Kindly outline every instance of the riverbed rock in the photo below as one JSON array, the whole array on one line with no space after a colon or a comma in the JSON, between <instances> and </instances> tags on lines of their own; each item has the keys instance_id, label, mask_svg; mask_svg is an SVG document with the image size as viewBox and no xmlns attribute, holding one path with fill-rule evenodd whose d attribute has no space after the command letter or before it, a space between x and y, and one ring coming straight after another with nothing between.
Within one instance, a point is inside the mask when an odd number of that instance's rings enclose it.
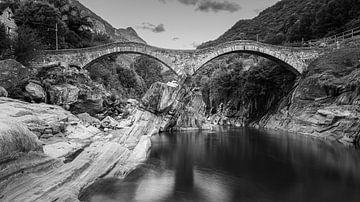
<instances>
[{"instance_id":1,"label":"riverbed rock","mask_svg":"<svg viewBox=\"0 0 360 202\"><path fill-rule=\"evenodd\" d=\"M77 86L80 89L79 94L77 102L73 103L70 110L75 113L87 113L93 116L98 113L103 111L104 109L104 99L109 96L110 96L110 93L105 89L103 85L97 84L91 81L88 81L88 82L84 84L82 83L78 83Z\"/></svg>"},{"instance_id":2,"label":"riverbed rock","mask_svg":"<svg viewBox=\"0 0 360 202\"><path fill-rule=\"evenodd\" d=\"M159 82L155 82L146 93L141 100L141 103L144 108L145 109L151 112L159 114L160 113L165 113L170 110L172 106L176 100L178 91L178 88Z\"/></svg>"},{"instance_id":3,"label":"riverbed rock","mask_svg":"<svg viewBox=\"0 0 360 202\"><path fill-rule=\"evenodd\" d=\"M119 128L119 124L120 125L118 121L117 121L113 118L109 116L108 116L101 121L101 126L104 128L110 128L112 129Z\"/></svg>"},{"instance_id":4,"label":"riverbed rock","mask_svg":"<svg viewBox=\"0 0 360 202\"><path fill-rule=\"evenodd\" d=\"M7 93L6 89L1 86L0 87L0 97L8 97L8 91Z\"/></svg>"},{"instance_id":5,"label":"riverbed rock","mask_svg":"<svg viewBox=\"0 0 360 202\"><path fill-rule=\"evenodd\" d=\"M7 201L78 201L78 196L82 187L86 187L100 177L104 175L113 168L116 163L124 164L129 157L130 153L127 149L116 143L104 142L99 142L93 144L83 150L80 155L71 162L64 164L57 165L55 168L43 168L40 175L29 175L29 172L39 169L41 165L36 166L30 170L24 170L22 174L17 175L1 181L0 187L1 187L2 200Z\"/></svg>"},{"instance_id":6,"label":"riverbed rock","mask_svg":"<svg viewBox=\"0 0 360 202\"><path fill-rule=\"evenodd\" d=\"M0 108L1 114L5 117L14 118L18 122L25 124L30 130L40 137L48 128L55 134L64 131L66 127L66 123L75 122L79 122L76 116L73 115L69 112L64 110L60 107L55 105L39 104L31 104L21 101L8 98L0 98Z\"/></svg>"},{"instance_id":7,"label":"riverbed rock","mask_svg":"<svg viewBox=\"0 0 360 202\"><path fill-rule=\"evenodd\" d=\"M77 124L75 125L70 125L66 127L66 131L65 133L67 137L67 138L74 139L88 139L102 132L97 128L92 126L87 126L87 127L81 124Z\"/></svg>"},{"instance_id":8,"label":"riverbed rock","mask_svg":"<svg viewBox=\"0 0 360 202\"><path fill-rule=\"evenodd\" d=\"M50 100L49 100L51 104L62 105L69 105L77 102L78 100L78 96L80 91L77 87L70 84L62 84L60 85L55 85L50 87L48 91Z\"/></svg>"},{"instance_id":9,"label":"riverbed rock","mask_svg":"<svg viewBox=\"0 0 360 202\"><path fill-rule=\"evenodd\" d=\"M8 157L12 155L16 155L16 154L21 152L26 153L32 151L42 151L42 143L38 140L37 136L32 133L24 124L20 123L13 119L8 119L10 118L0 115L0 160L3 160Z\"/></svg>"},{"instance_id":10,"label":"riverbed rock","mask_svg":"<svg viewBox=\"0 0 360 202\"><path fill-rule=\"evenodd\" d=\"M259 123L259 125L266 128L282 130L310 136L318 138L341 142L344 143L355 143L359 140L360 124L359 120L360 114L360 110L359 105L355 105L351 103L344 104L345 101L343 95L341 105L333 101L337 98L329 97L323 97L323 93L312 94L312 99L303 95L306 91L303 85L308 86L309 82L301 85L295 89L289 104L281 105L282 106L276 113L265 116ZM321 92L319 89L317 92Z\"/></svg>"},{"instance_id":11,"label":"riverbed rock","mask_svg":"<svg viewBox=\"0 0 360 202\"><path fill-rule=\"evenodd\" d=\"M43 88L39 83L39 82L30 81L30 83L26 85L25 90L28 94L29 95L31 100L33 100L37 102L41 102L45 101L46 95L46 94Z\"/></svg>"},{"instance_id":12,"label":"riverbed rock","mask_svg":"<svg viewBox=\"0 0 360 202\"><path fill-rule=\"evenodd\" d=\"M88 130L99 131L94 127L87 127L74 115L58 106L42 104L31 104L6 98L0 98L0 114L5 117L13 118L27 126L31 130L38 131L38 128L46 129L50 126L56 126L58 122L65 123L64 131L43 143L45 153L39 152L24 154L10 162L0 166L0 199L6 201L77 201L81 190L83 190L100 177L115 177L122 178L129 173L145 160L151 145L150 136L159 132L160 128L168 122L171 117L167 110L160 114L156 114L139 107L135 107L126 119L120 119L118 124L128 126L121 129L114 130L109 133L92 133ZM174 92L175 100L179 100L184 96ZM166 104L170 98L164 96ZM85 130L76 134L77 129ZM83 133L89 134L89 136L84 135Z\"/></svg>"},{"instance_id":13,"label":"riverbed rock","mask_svg":"<svg viewBox=\"0 0 360 202\"><path fill-rule=\"evenodd\" d=\"M17 87L25 80L29 79L29 77L31 73L30 69L24 66L20 63L13 59L6 59L8 60L4 60L0 61L0 86L2 86L6 89L8 90L13 89Z\"/></svg>"},{"instance_id":14,"label":"riverbed rock","mask_svg":"<svg viewBox=\"0 0 360 202\"><path fill-rule=\"evenodd\" d=\"M91 125L97 127L98 129L101 125L101 121L96 118L91 116L87 113L80 113L82 114L78 114L77 117L81 120L83 124L87 126L87 125Z\"/></svg>"}]
</instances>

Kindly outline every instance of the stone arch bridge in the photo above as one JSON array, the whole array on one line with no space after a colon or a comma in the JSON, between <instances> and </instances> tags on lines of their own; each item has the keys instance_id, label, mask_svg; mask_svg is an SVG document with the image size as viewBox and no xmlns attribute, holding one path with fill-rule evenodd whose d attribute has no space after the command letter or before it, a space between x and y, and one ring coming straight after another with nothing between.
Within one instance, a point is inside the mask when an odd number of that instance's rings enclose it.
<instances>
[{"instance_id":1,"label":"stone arch bridge","mask_svg":"<svg viewBox=\"0 0 360 202\"><path fill-rule=\"evenodd\" d=\"M307 68L310 63L317 58L322 52L318 49L289 47L281 46L277 46L261 43L254 41L246 41L242 40L228 42L209 48L194 50L175 50L159 48L145 44L130 42L121 42L108 44L100 46L80 49L74 49L51 51L43 51L36 60L34 64L44 66L56 62L63 62L73 66L84 68L96 61L104 57L114 54L120 54L133 53L145 55L156 59L171 69L178 75L186 74L193 75L207 63L216 58L223 55L234 52L242 52L261 56L282 64L297 74L302 74Z\"/></svg>"}]
</instances>

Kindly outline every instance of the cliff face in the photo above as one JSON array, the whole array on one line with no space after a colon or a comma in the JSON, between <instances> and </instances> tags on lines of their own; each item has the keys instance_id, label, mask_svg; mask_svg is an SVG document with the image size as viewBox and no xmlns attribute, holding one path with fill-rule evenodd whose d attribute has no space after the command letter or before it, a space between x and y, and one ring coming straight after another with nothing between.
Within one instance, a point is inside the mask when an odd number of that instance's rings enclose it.
<instances>
[{"instance_id":1,"label":"cliff face","mask_svg":"<svg viewBox=\"0 0 360 202\"><path fill-rule=\"evenodd\" d=\"M360 111L360 52L358 47L337 50L327 55L322 56L310 66L308 71L300 80L297 87L289 96L284 98L275 110L262 118L258 125L263 127L284 130L312 136L325 139L336 140L344 143L355 144L359 144L360 136L360 122L359 124Z\"/></svg>"},{"instance_id":2,"label":"cliff face","mask_svg":"<svg viewBox=\"0 0 360 202\"><path fill-rule=\"evenodd\" d=\"M142 43L147 43L141 38L140 38L133 28L130 27L126 28L115 28L109 23L89 9L78 1L76 0L70 0L70 4L75 6L78 7L81 11L81 15L84 17L89 17L93 23L93 28L94 32L103 33L104 33L110 36L112 40L116 41L117 42L126 42L128 41Z\"/></svg>"}]
</instances>

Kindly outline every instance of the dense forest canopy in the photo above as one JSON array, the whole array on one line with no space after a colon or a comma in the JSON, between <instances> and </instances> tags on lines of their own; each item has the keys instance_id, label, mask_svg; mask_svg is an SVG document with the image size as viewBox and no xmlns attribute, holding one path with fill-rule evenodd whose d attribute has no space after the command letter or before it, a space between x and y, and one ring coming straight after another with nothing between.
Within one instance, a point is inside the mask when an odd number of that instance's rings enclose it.
<instances>
[{"instance_id":1,"label":"dense forest canopy","mask_svg":"<svg viewBox=\"0 0 360 202\"><path fill-rule=\"evenodd\" d=\"M67 48L83 48L107 43L111 42L110 38L106 35L93 32L91 29L93 25L87 17L82 16L79 8L70 4L69 0L54 0L28 1L10 0L1 3L2 8L10 7L14 14L13 18L18 28L16 37L12 38L6 37L6 33L4 29L0 29L1 59L11 58L12 57L25 64L32 58L37 50L50 49L55 49L58 41L58 48L62 49ZM56 40L56 34L58 38Z\"/></svg>"}]
</instances>

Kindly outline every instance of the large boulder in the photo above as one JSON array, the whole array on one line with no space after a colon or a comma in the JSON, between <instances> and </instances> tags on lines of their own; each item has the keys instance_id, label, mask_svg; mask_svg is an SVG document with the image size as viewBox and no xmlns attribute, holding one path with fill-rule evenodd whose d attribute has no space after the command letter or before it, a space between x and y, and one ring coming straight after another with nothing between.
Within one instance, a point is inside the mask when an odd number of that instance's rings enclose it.
<instances>
[{"instance_id":1,"label":"large boulder","mask_svg":"<svg viewBox=\"0 0 360 202\"><path fill-rule=\"evenodd\" d=\"M75 113L87 113L91 115L94 115L102 111L103 109L103 105L104 99L102 94L96 93L93 91L86 91L82 89L80 89L80 93L77 102L73 103L70 110Z\"/></svg>"},{"instance_id":2,"label":"large boulder","mask_svg":"<svg viewBox=\"0 0 360 202\"><path fill-rule=\"evenodd\" d=\"M53 105L41 104L32 104L8 98L0 98L0 118L4 116L4 119L11 118L15 119L16 122L25 124L33 133L39 137L42 137L44 134L49 135L50 132L52 136L53 135L64 132L68 123L78 123L81 121L75 116L58 106Z\"/></svg>"},{"instance_id":3,"label":"large boulder","mask_svg":"<svg viewBox=\"0 0 360 202\"><path fill-rule=\"evenodd\" d=\"M37 136L32 133L25 125L7 117L0 116L0 161L15 155L21 152L38 151L42 151L42 145L38 139Z\"/></svg>"},{"instance_id":4,"label":"large boulder","mask_svg":"<svg viewBox=\"0 0 360 202\"><path fill-rule=\"evenodd\" d=\"M1 86L0 87L0 97L8 97L8 91L7 93L6 89Z\"/></svg>"},{"instance_id":5,"label":"large boulder","mask_svg":"<svg viewBox=\"0 0 360 202\"><path fill-rule=\"evenodd\" d=\"M52 85L48 91L50 99L50 103L58 105L69 105L77 102L78 100L78 96L80 91L77 87L70 84L64 83L66 84L57 85L53 86Z\"/></svg>"},{"instance_id":6,"label":"large boulder","mask_svg":"<svg viewBox=\"0 0 360 202\"><path fill-rule=\"evenodd\" d=\"M46 95L46 94L43 88L40 83L41 82L30 81L28 85L26 85L25 90L32 101L33 100L37 102L40 102L45 101Z\"/></svg>"},{"instance_id":7,"label":"large boulder","mask_svg":"<svg viewBox=\"0 0 360 202\"><path fill-rule=\"evenodd\" d=\"M193 89L189 94L182 99L182 103L178 110L179 115L173 128L176 129L180 130L185 129L211 129L211 125L207 122L206 113L206 105L204 101L203 102L203 97L201 91L198 89Z\"/></svg>"},{"instance_id":8,"label":"large boulder","mask_svg":"<svg viewBox=\"0 0 360 202\"><path fill-rule=\"evenodd\" d=\"M159 113L165 113L170 110L171 110L172 106L176 100L179 88L174 86L159 82L157 82L153 84L143 97L141 101L142 106L147 110L154 113L158 114Z\"/></svg>"},{"instance_id":9,"label":"large boulder","mask_svg":"<svg viewBox=\"0 0 360 202\"><path fill-rule=\"evenodd\" d=\"M7 59L9 60L4 60L0 61L0 86L2 86L9 91L12 90L20 85L23 81L28 79L31 73L31 71L20 63L15 60L11 59Z\"/></svg>"}]
</instances>

